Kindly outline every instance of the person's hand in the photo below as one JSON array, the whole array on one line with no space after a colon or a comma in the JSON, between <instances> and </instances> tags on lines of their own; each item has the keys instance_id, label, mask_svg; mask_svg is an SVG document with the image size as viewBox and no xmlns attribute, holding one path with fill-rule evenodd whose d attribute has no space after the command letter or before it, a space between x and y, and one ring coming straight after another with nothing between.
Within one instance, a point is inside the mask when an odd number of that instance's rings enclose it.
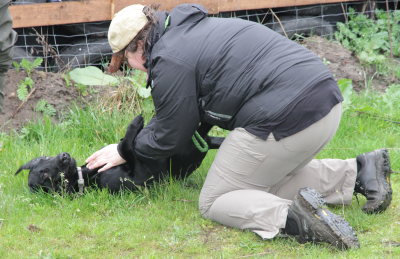
<instances>
[{"instance_id":1,"label":"person's hand","mask_svg":"<svg viewBox=\"0 0 400 259\"><path fill-rule=\"evenodd\" d=\"M86 163L88 163L86 167L90 169L94 169L104 165L106 165L97 172L101 172L118 165L122 164L126 162L119 154L118 150L117 149L117 144L111 144L101 149L93 154L88 158L86 159Z\"/></svg>"}]
</instances>

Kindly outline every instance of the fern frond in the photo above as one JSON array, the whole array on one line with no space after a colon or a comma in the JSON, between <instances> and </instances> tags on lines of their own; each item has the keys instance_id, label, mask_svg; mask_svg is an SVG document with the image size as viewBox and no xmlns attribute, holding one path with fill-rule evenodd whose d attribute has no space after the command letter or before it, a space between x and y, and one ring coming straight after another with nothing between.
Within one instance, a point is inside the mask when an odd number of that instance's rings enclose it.
<instances>
[{"instance_id":1,"label":"fern frond","mask_svg":"<svg viewBox=\"0 0 400 259\"><path fill-rule=\"evenodd\" d=\"M47 103L45 110L43 112L44 115L49 116L54 116L56 115L56 111L52 104Z\"/></svg>"},{"instance_id":2,"label":"fern frond","mask_svg":"<svg viewBox=\"0 0 400 259\"><path fill-rule=\"evenodd\" d=\"M28 90L25 84L20 84L22 85L19 85L17 92L18 98L22 101L23 101L27 98L29 94L28 95Z\"/></svg>"},{"instance_id":3,"label":"fern frond","mask_svg":"<svg viewBox=\"0 0 400 259\"><path fill-rule=\"evenodd\" d=\"M35 68L41 65L43 61L43 58L39 58L41 57L37 58L33 61L33 68Z\"/></svg>"},{"instance_id":4,"label":"fern frond","mask_svg":"<svg viewBox=\"0 0 400 259\"><path fill-rule=\"evenodd\" d=\"M38 112L44 112L46 108L46 104L49 102L43 99L41 99L37 104L34 110Z\"/></svg>"}]
</instances>

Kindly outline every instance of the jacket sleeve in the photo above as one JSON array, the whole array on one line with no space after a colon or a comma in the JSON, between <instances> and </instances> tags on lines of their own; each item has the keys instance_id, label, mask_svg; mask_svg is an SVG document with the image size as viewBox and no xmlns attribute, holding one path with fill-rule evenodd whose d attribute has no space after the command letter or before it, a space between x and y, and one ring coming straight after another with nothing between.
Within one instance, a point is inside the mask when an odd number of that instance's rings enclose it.
<instances>
[{"instance_id":1,"label":"jacket sleeve","mask_svg":"<svg viewBox=\"0 0 400 259\"><path fill-rule=\"evenodd\" d=\"M154 159L158 160L170 157L179 151L182 147L192 136L199 125L200 119L197 102L195 69L192 65L168 56L160 56L153 59L151 80L152 94L155 107L156 113L151 130L147 131L137 136L134 147L136 156L141 160Z\"/></svg>"}]
</instances>

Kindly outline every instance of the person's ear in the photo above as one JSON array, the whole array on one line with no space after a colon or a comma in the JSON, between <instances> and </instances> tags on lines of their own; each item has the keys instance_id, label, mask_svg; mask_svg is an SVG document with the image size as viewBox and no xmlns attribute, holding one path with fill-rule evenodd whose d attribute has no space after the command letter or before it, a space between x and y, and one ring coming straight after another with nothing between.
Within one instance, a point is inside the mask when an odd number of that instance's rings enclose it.
<instances>
[{"instance_id":1,"label":"person's ear","mask_svg":"<svg viewBox=\"0 0 400 259\"><path fill-rule=\"evenodd\" d=\"M137 42L138 48L139 53L143 53L144 51L144 44L142 40L138 40Z\"/></svg>"}]
</instances>

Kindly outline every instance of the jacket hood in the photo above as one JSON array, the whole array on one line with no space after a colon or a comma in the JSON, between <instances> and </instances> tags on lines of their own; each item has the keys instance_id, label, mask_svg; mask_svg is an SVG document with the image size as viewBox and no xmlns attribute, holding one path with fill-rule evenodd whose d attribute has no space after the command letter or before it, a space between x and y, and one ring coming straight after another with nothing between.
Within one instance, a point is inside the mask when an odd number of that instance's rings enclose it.
<instances>
[{"instance_id":1,"label":"jacket hood","mask_svg":"<svg viewBox=\"0 0 400 259\"><path fill-rule=\"evenodd\" d=\"M146 61L143 65L147 70L148 75L152 74L151 73L151 66L149 63L151 58L151 54L153 46L156 44L160 37L164 34L165 30L164 31L165 26L165 22L167 18L170 13L165 11L163 12L157 12L157 15L159 19L157 25L153 27L151 31L150 32L148 40L150 44L147 43L145 47L145 57ZM146 88L149 87L151 80L149 75L147 83Z\"/></svg>"},{"instance_id":2,"label":"jacket hood","mask_svg":"<svg viewBox=\"0 0 400 259\"><path fill-rule=\"evenodd\" d=\"M176 7L171 11L171 15L170 20L171 20L170 25L171 28L182 25L182 24L187 23L196 23L203 19L207 17L209 13L208 12L204 7L198 4L181 4Z\"/></svg>"},{"instance_id":3,"label":"jacket hood","mask_svg":"<svg viewBox=\"0 0 400 259\"><path fill-rule=\"evenodd\" d=\"M158 24L154 27L150 33L149 40L151 44L146 46L145 55L146 62L142 65L147 69L148 77L146 88L150 86L152 81L151 77L151 72L152 68L150 63L151 59L151 53L154 46L157 42L167 31L184 24L196 23L207 17L208 11L202 6L198 4L181 4L174 8L170 13L166 11L156 13L159 18ZM168 27L166 29L165 23L167 19L168 15L170 15L168 23Z\"/></svg>"}]
</instances>

